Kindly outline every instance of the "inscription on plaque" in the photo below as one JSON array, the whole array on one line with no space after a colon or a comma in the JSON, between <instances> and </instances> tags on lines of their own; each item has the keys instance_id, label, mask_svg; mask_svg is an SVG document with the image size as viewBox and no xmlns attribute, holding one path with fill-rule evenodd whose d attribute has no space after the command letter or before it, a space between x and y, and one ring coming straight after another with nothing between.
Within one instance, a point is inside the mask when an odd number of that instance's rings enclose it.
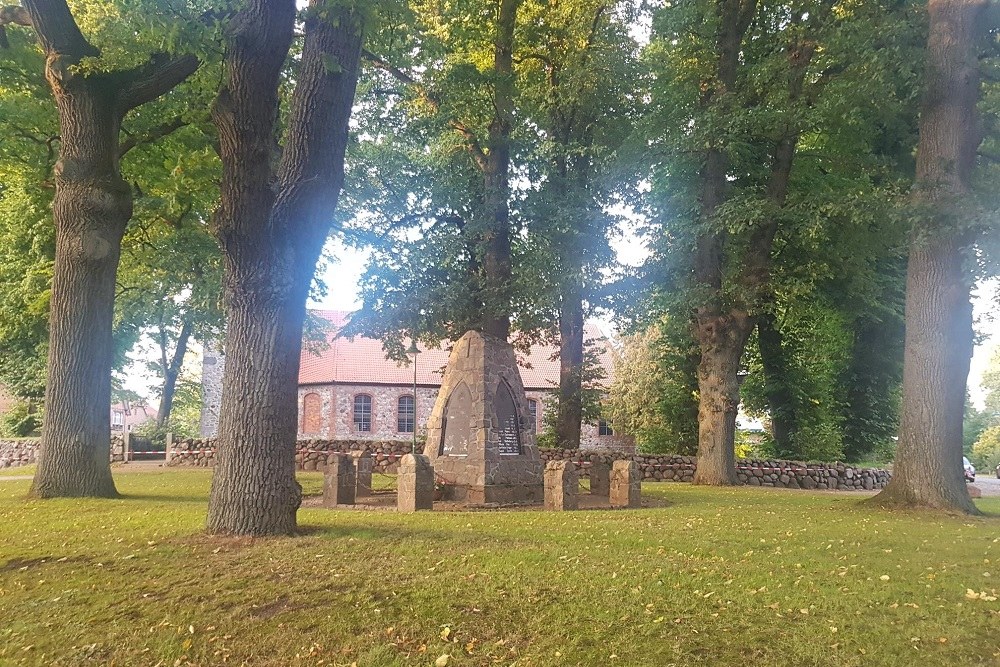
<instances>
[{"instance_id":1,"label":"inscription on plaque","mask_svg":"<svg viewBox=\"0 0 1000 667\"><path fill-rule=\"evenodd\" d=\"M501 381L497 389L497 393L494 405L496 420L499 429L498 438L498 453L502 455L517 455L521 454L520 432L518 415L512 392L506 383Z\"/></svg>"},{"instance_id":2,"label":"inscription on plaque","mask_svg":"<svg viewBox=\"0 0 1000 667\"><path fill-rule=\"evenodd\" d=\"M467 385L463 382L457 385L449 397L444 409L442 428L440 452L440 456L466 456L468 452L468 441L473 436L472 429L472 400L471 393Z\"/></svg>"}]
</instances>

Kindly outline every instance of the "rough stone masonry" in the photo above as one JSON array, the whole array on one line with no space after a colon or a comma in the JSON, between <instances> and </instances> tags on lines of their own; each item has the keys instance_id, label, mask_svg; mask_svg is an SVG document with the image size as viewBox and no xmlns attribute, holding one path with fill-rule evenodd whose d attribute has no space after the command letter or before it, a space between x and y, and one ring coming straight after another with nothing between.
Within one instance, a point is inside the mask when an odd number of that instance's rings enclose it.
<instances>
[{"instance_id":1,"label":"rough stone masonry","mask_svg":"<svg viewBox=\"0 0 1000 667\"><path fill-rule=\"evenodd\" d=\"M569 461L551 461L546 465L544 473L544 509L551 511L559 511L574 510L578 508L578 488L579 482L576 465Z\"/></svg>"},{"instance_id":2,"label":"rough stone masonry","mask_svg":"<svg viewBox=\"0 0 1000 667\"><path fill-rule=\"evenodd\" d=\"M408 454L401 459L397 479L397 509L401 512L413 512L421 510L431 510L433 506L435 479L434 470L427 456Z\"/></svg>"},{"instance_id":3,"label":"rough stone masonry","mask_svg":"<svg viewBox=\"0 0 1000 667\"><path fill-rule=\"evenodd\" d=\"M427 443L424 449L436 474L448 487L453 499L475 504L492 503L540 503L543 499L542 467L530 419L530 412L513 348L505 341L476 331L469 331L456 342L450 355L439 395L427 424Z\"/></svg>"}]
</instances>

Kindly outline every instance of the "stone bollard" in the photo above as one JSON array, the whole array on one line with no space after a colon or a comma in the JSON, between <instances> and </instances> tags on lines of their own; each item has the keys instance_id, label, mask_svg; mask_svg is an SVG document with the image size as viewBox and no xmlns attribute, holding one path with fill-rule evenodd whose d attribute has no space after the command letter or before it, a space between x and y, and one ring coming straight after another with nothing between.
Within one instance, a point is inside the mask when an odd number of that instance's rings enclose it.
<instances>
[{"instance_id":1,"label":"stone bollard","mask_svg":"<svg viewBox=\"0 0 1000 667\"><path fill-rule=\"evenodd\" d=\"M173 435L171 432L167 432L165 438L165 465L169 465L172 456L173 440Z\"/></svg>"},{"instance_id":2,"label":"stone bollard","mask_svg":"<svg viewBox=\"0 0 1000 667\"><path fill-rule=\"evenodd\" d=\"M123 463L128 463L130 459L130 454L133 447L133 435L130 431L124 432L123 441Z\"/></svg>"},{"instance_id":3,"label":"stone bollard","mask_svg":"<svg viewBox=\"0 0 1000 667\"><path fill-rule=\"evenodd\" d=\"M546 465L544 472L544 510L557 511L574 510L578 508L578 476L576 465L571 461L549 461Z\"/></svg>"},{"instance_id":4,"label":"stone bollard","mask_svg":"<svg viewBox=\"0 0 1000 667\"><path fill-rule=\"evenodd\" d=\"M408 454L403 456L399 464L397 476L397 509L401 512L412 512L420 510L429 510L433 508L434 485L435 481L433 468L428 457L421 455Z\"/></svg>"},{"instance_id":5,"label":"stone bollard","mask_svg":"<svg viewBox=\"0 0 1000 667\"><path fill-rule=\"evenodd\" d=\"M353 452L354 462L356 473L356 497L368 497L373 495L372 488L373 459L370 451L366 450Z\"/></svg>"},{"instance_id":6,"label":"stone bollard","mask_svg":"<svg viewBox=\"0 0 1000 667\"><path fill-rule=\"evenodd\" d=\"M610 489L609 498L611 507L636 508L640 507L641 479L638 466L633 460L616 460L613 464L610 476Z\"/></svg>"},{"instance_id":7,"label":"stone bollard","mask_svg":"<svg viewBox=\"0 0 1000 667\"><path fill-rule=\"evenodd\" d=\"M324 484L323 503L324 507L335 507L339 505L355 505L356 483L356 476L353 458L349 455L336 453L328 456L326 472L324 478Z\"/></svg>"},{"instance_id":8,"label":"stone bollard","mask_svg":"<svg viewBox=\"0 0 1000 667\"><path fill-rule=\"evenodd\" d=\"M590 494L607 498L610 492L610 477L608 464L602 461L596 460L591 463L589 470L590 490Z\"/></svg>"}]
</instances>

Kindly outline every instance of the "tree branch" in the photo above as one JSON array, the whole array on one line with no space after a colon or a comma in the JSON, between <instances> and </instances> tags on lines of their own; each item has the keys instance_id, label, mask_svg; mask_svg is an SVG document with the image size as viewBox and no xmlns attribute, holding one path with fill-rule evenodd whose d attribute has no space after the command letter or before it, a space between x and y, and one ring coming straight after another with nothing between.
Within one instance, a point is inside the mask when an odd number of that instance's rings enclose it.
<instances>
[{"instance_id":1,"label":"tree branch","mask_svg":"<svg viewBox=\"0 0 1000 667\"><path fill-rule=\"evenodd\" d=\"M379 56L363 48L361 56L377 68L388 73L402 83L417 87L420 93L431 105L435 111L440 111L440 104L438 99L432 95L412 76L399 68L392 65ZM479 168L485 170L488 164L488 159L475 133L461 121L456 119L450 119L448 125L460 133L466 141L466 147Z\"/></svg>"},{"instance_id":2,"label":"tree branch","mask_svg":"<svg viewBox=\"0 0 1000 667\"><path fill-rule=\"evenodd\" d=\"M465 139L467 149L478 167L482 170L486 170L488 166L488 158L479 141L475 133L460 121L456 120L452 120L448 124L460 133Z\"/></svg>"},{"instance_id":3,"label":"tree branch","mask_svg":"<svg viewBox=\"0 0 1000 667\"><path fill-rule=\"evenodd\" d=\"M169 135L175 131L189 124L179 116L152 128L143 135L133 135L128 137L120 143L118 153L119 159L132 149L138 146L153 143L158 140Z\"/></svg>"},{"instance_id":4,"label":"tree branch","mask_svg":"<svg viewBox=\"0 0 1000 667\"><path fill-rule=\"evenodd\" d=\"M362 49L362 57L371 63L378 69L382 70L388 73L398 80L409 85L417 84L418 82L413 76L402 70L392 65L379 56L366 49Z\"/></svg>"},{"instance_id":5,"label":"tree branch","mask_svg":"<svg viewBox=\"0 0 1000 667\"><path fill-rule=\"evenodd\" d=\"M175 58L163 53L152 54L148 63L127 73L127 83L120 97L124 112L147 103L168 92L186 79L197 70L200 64L198 58L192 55L185 55Z\"/></svg>"},{"instance_id":6,"label":"tree branch","mask_svg":"<svg viewBox=\"0 0 1000 667\"><path fill-rule=\"evenodd\" d=\"M19 6L2 6L0 9L0 48L6 49L10 48L5 26L8 25L18 25L30 27L32 26L31 18L27 10Z\"/></svg>"},{"instance_id":7,"label":"tree branch","mask_svg":"<svg viewBox=\"0 0 1000 667\"><path fill-rule=\"evenodd\" d=\"M88 56L96 57L100 55L100 51L86 40L79 28L65 0L23 0L23 6L27 11L39 42L46 54L63 56L70 65Z\"/></svg>"}]
</instances>

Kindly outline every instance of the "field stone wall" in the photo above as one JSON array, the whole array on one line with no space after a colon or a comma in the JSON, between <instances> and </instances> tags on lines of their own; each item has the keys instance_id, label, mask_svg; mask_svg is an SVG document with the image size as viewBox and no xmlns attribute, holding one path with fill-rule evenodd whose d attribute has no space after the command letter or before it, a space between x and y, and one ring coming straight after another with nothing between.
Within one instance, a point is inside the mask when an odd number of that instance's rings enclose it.
<instances>
[{"instance_id":1,"label":"field stone wall","mask_svg":"<svg viewBox=\"0 0 1000 667\"><path fill-rule=\"evenodd\" d=\"M10 440L0 440L0 468L18 467L28 465L35 463L37 458L38 439L12 439Z\"/></svg>"},{"instance_id":2,"label":"field stone wall","mask_svg":"<svg viewBox=\"0 0 1000 667\"><path fill-rule=\"evenodd\" d=\"M739 483L751 486L836 490L877 490L884 487L892 475L888 470L859 468L844 463L811 463L781 460L738 459L737 466ZM580 478L587 478L590 464L598 460L610 465L616 460L632 460L637 464L643 481L662 481L691 482L696 468L696 457L665 454L631 454L614 451L589 451L539 448L541 462L569 460L578 464ZM335 452L370 451L373 459L373 473L396 473L400 457L410 452L411 444L396 441L348 440L314 440L299 441L296 454L296 469L325 471L327 454ZM214 466L215 440L178 440L170 453L169 466Z\"/></svg>"},{"instance_id":3,"label":"field stone wall","mask_svg":"<svg viewBox=\"0 0 1000 667\"><path fill-rule=\"evenodd\" d=\"M737 474L740 485L831 490L879 490L888 483L891 473L883 469L858 468L845 463L809 463L798 461L747 459L737 459ZM665 454L626 454L618 452L583 452L567 449L542 449L541 454L544 461L555 460L572 460L582 467L581 476L587 477L586 469L593 461L602 461L610 465L615 460L630 460L637 462L644 481L666 481L691 482L696 468L696 457Z\"/></svg>"},{"instance_id":4,"label":"field stone wall","mask_svg":"<svg viewBox=\"0 0 1000 667\"><path fill-rule=\"evenodd\" d=\"M16 440L0 440L0 469L24 466L36 463L39 444L39 439L18 439ZM114 435L109 442L109 458L112 463L122 462L124 458L124 443L122 438Z\"/></svg>"}]
</instances>

